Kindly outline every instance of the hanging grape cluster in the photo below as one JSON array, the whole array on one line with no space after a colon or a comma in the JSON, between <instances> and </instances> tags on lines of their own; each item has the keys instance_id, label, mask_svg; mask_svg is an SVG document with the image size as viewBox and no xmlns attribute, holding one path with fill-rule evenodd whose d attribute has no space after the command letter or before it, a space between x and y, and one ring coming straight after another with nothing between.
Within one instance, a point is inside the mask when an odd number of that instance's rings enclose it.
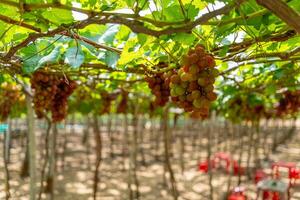
<instances>
[{"instance_id":1,"label":"hanging grape cluster","mask_svg":"<svg viewBox=\"0 0 300 200\"><path fill-rule=\"evenodd\" d=\"M282 97L279 102L278 106L276 107L277 115L280 116L281 116L289 114L293 114L298 112L300 107L300 90L296 90L298 91L288 91L284 92Z\"/></svg>"},{"instance_id":2,"label":"hanging grape cluster","mask_svg":"<svg viewBox=\"0 0 300 200\"><path fill-rule=\"evenodd\" d=\"M128 92L124 90L122 90L121 93L121 100L119 104L118 105L117 109L117 113L126 113L128 105Z\"/></svg>"},{"instance_id":3,"label":"hanging grape cluster","mask_svg":"<svg viewBox=\"0 0 300 200\"><path fill-rule=\"evenodd\" d=\"M67 83L65 78L61 78L59 83L57 86L57 91L55 97L54 95L53 103L51 108L52 116L53 121L57 122L63 120L67 114L68 103L67 101L69 96L73 93L77 86L76 82L74 81L68 80L68 82Z\"/></svg>"},{"instance_id":4,"label":"hanging grape cluster","mask_svg":"<svg viewBox=\"0 0 300 200\"><path fill-rule=\"evenodd\" d=\"M167 81L164 73L159 73L150 77L146 77L146 81L148 82L148 85L151 90L151 92L155 95L155 99L153 103L152 103L154 107L160 106L164 106L169 100L170 93L169 82Z\"/></svg>"},{"instance_id":5,"label":"hanging grape cluster","mask_svg":"<svg viewBox=\"0 0 300 200\"><path fill-rule=\"evenodd\" d=\"M172 99L178 106L182 108L187 112L191 112L192 117L199 118L204 118L208 116L210 104L217 99L217 95L214 91L214 85L215 79L219 73L215 66L215 61L213 56L205 52L204 46L198 45L193 49L189 50L188 54L184 58L182 67L176 72L169 72L168 75L170 78L170 92Z\"/></svg>"},{"instance_id":6,"label":"hanging grape cluster","mask_svg":"<svg viewBox=\"0 0 300 200\"><path fill-rule=\"evenodd\" d=\"M34 108L38 118L42 118L44 115L44 113L51 111L52 115L52 122L58 122L62 120L66 117L67 113L67 100L69 96L73 93L77 86L76 82L71 80L64 76L55 74L51 74L44 72L40 71L36 71L33 75L31 79L31 85L34 92L33 102L34 104Z\"/></svg>"},{"instance_id":7,"label":"hanging grape cluster","mask_svg":"<svg viewBox=\"0 0 300 200\"><path fill-rule=\"evenodd\" d=\"M268 112L266 108L262 102L259 104L255 105L251 105L251 104L247 98L248 97L242 96L235 96L235 97L229 100L228 103L228 107L225 111L227 117L234 121L239 120L241 119L250 121L259 119L264 118L270 118L272 114L273 113Z\"/></svg>"},{"instance_id":8,"label":"hanging grape cluster","mask_svg":"<svg viewBox=\"0 0 300 200\"><path fill-rule=\"evenodd\" d=\"M20 96L20 89L16 86L9 84L5 83L0 86L0 121L5 121L8 117L11 111L13 106L18 100Z\"/></svg>"},{"instance_id":9,"label":"hanging grape cluster","mask_svg":"<svg viewBox=\"0 0 300 200\"><path fill-rule=\"evenodd\" d=\"M109 113L111 108L112 101L116 99L116 94L112 93L111 94L106 91L102 91L100 92L101 98L101 107L99 111L100 116L101 115Z\"/></svg>"}]
</instances>

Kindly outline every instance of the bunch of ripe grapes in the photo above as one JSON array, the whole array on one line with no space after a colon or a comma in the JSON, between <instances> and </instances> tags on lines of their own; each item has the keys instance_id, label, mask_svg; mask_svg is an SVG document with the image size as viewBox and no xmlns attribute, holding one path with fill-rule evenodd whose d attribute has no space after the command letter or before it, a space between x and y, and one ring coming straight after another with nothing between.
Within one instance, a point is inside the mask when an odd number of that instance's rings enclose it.
<instances>
[{"instance_id":1,"label":"bunch of ripe grapes","mask_svg":"<svg viewBox=\"0 0 300 200\"><path fill-rule=\"evenodd\" d=\"M267 109L263 103L262 103L255 105L251 105L247 99L246 97L239 96L235 96L235 97L229 100L227 105L227 109L225 110L227 117L231 118L233 120L240 119L244 120L248 120L250 121L262 118L266 118L269 119L272 115L271 110L267 110Z\"/></svg>"},{"instance_id":2,"label":"bunch of ripe grapes","mask_svg":"<svg viewBox=\"0 0 300 200\"><path fill-rule=\"evenodd\" d=\"M117 109L117 113L126 113L128 105L128 92L124 90L122 90L121 93L121 100L119 104L118 105Z\"/></svg>"},{"instance_id":3,"label":"bunch of ripe grapes","mask_svg":"<svg viewBox=\"0 0 300 200\"><path fill-rule=\"evenodd\" d=\"M67 101L69 96L73 93L77 86L76 82L69 79L67 83L65 78L61 78L59 83L57 86L57 91L55 96L54 97L53 102L51 107L52 117L53 121L56 122L62 121L66 116L67 114L68 103Z\"/></svg>"},{"instance_id":4,"label":"bunch of ripe grapes","mask_svg":"<svg viewBox=\"0 0 300 200\"><path fill-rule=\"evenodd\" d=\"M152 92L155 96L155 99L153 103L153 106L164 106L169 100L170 93L169 82L166 78L164 73L159 73L150 77L146 77L146 81L148 82L148 85Z\"/></svg>"},{"instance_id":5,"label":"bunch of ripe grapes","mask_svg":"<svg viewBox=\"0 0 300 200\"><path fill-rule=\"evenodd\" d=\"M296 90L298 91L288 91L284 92L282 97L279 102L278 106L276 107L277 115L280 116L288 114L293 114L298 112L300 107L300 90Z\"/></svg>"},{"instance_id":6,"label":"bunch of ripe grapes","mask_svg":"<svg viewBox=\"0 0 300 200\"><path fill-rule=\"evenodd\" d=\"M111 93L111 94L106 91L103 91L100 93L101 97L101 101L102 99L101 104L102 102L101 108L99 112L100 115L106 114L110 112L111 106L112 101L116 99L116 94Z\"/></svg>"},{"instance_id":7,"label":"bunch of ripe grapes","mask_svg":"<svg viewBox=\"0 0 300 200\"><path fill-rule=\"evenodd\" d=\"M31 79L31 85L34 92L33 102L34 104L34 108L38 118L42 118L44 115L44 113L51 111L52 115L52 122L58 122L62 120L66 117L67 113L67 100L69 96L73 93L77 86L76 82L71 80L64 76L60 75L53 74L49 74L45 72L40 71L36 71L33 75Z\"/></svg>"},{"instance_id":8,"label":"bunch of ripe grapes","mask_svg":"<svg viewBox=\"0 0 300 200\"><path fill-rule=\"evenodd\" d=\"M170 92L172 99L172 101L187 112L191 112L191 116L197 118L203 118L207 117L209 112L210 104L217 99L217 95L214 91L214 85L215 79L219 73L217 69L215 69L215 61L213 56L205 52L204 46L198 45L193 49L189 50L188 54L184 58L182 67L176 72L172 71L167 74L170 78Z\"/></svg>"},{"instance_id":9,"label":"bunch of ripe grapes","mask_svg":"<svg viewBox=\"0 0 300 200\"><path fill-rule=\"evenodd\" d=\"M21 95L20 94L20 90L17 86L5 83L0 86L0 121L5 121L8 117L11 111L13 106L19 99Z\"/></svg>"}]
</instances>

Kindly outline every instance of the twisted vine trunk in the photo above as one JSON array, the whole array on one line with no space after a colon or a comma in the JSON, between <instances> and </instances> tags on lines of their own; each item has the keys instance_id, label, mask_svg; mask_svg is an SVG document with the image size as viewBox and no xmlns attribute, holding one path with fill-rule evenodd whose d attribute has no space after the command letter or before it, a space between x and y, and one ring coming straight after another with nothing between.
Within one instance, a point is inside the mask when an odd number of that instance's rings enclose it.
<instances>
[{"instance_id":1,"label":"twisted vine trunk","mask_svg":"<svg viewBox=\"0 0 300 200\"><path fill-rule=\"evenodd\" d=\"M254 124L252 123L254 123L253 121L250 125L250 127L248 127L248 134L250 130L250 135L248 144L247 155L247 175L250 180L251 175L250 162L251 162L252 154L253 143L254 135Z\"/></svg>"},{"instance_id":2,"label":"twisted vine trunk","mask_svg":"<svg viewBox=\"0 0 300 200\"><path fill-rule=\"evenodd\" d=\"M169 124L169 120L168 115L169 115L168 111L168 107L166 107L165 111L164 109L163 120L163 134L164 144L164 148L165 154L164 152L165 160L165 164L167 169L169 173L170 178L171 188L172 195L174 200L177 200L179 196L178 190L177 189L176 182L173 170L169 159L170 157L170 151L169 153L170 147L170 139Z\"/></svg>"},{"instance_id":3,"label":"twisted vine trunk","mask_svg":"<svg viewBox=\"0 0 300 200\"><path fill-rule=\"evenodd\" d=\"M30 200L35 200L36 196L36 150L36 141L34 129L34 113L32 105L32 98L28 95L30 94L26 94L26 99L27 115L28 133L29 157L29 163L30 171L29 169L30 175Z\"/></svg>"},{"instance_id":4,"label":"twisted vine trunk","mask_svg":"<svg viewBox=\"0 0 300 200\"><path fill-rule=\"evenodd\" d=\"M210 161L212 156L211 147L212 138L211 137L211 132L210 127L208 127L207 132L207 160L209 161L208 164L208 168L209 182L210 194L209 199L212 200L214 199L213 193L214 191L212 183L213 177L211 162Z\"/></svg>"},{"instance_id":5,"label":"twisted vine trunk","mask_svg":"<svg viewBox=\"0 0 300 200\"><path fill-rule=\"evenodd\" d=\"M6 193L5 199L7 200L11 197L10 190L10 184L9 182L10 176L8 168L9 158L9 148L10 141L9 143L10 136L9 131L5 131L4 134L4 138L3 153L4 160L3 158L4 163L5 175L5 195Z\"/></svg>"},{"instance_id":6,"label":"twisted vine trunk","mask_svg":"<svg viewBox=\"0 0 300 200\"><path fill-rule=\"evenodd\" d=\"M133 180L136 187L136 198L137 200L140 199L139 185L139 181L137 177L137 159L138 141L138 108L136 108L136 111L134 116L133 117L133 124L134 128L133 132L132 145L131 145L133 148L131 152L132 153L130 157L130 162L132 163L133 177L134 180Z\"/></svg>"},{"instance_id":7,"label":"twisted vine trunk","mask_svg":"<svg viewBox=\"0 0 300 200\"><path fill-rule=\"evenodd\" d=\"M138 142L139 146L138 148L141 156L141 161L143 166L144 165L145 167L146 163L147 165L146 160L143 146L144 142L144 130L145 126L144 122L144 118L143 115L139 121L138 126L139 144Z\"/></svg>"},{"instance_id":8,"label":"twisted vine trunk","mask_svg":"<svg viewBox=\"0 0 300 200\"><path fill-rule=\"evenodd\" d=\"M114 140L112 128L113 122L113 118L110 114L108 117L107 128L107 132L109 136L110 140L110 157L113 158L114 158Z\"/></svg>"},{"instance_id":9,"label":"twisted vine trunk","mask_svg":"<svg viewBox=\"0 0 300 200\"><path fill-rule=\"evenodd\" d=\"M185 147L185 143L184 138L185 140L184 136L185 138L185 129L184 127L186 126L183 126L179 132L180 136L179 135L180 139L180 163L181 173L183 174L185 169L184 162ZM174 122L174 126L176 126L175 124ZM198 139L197 140L198 142Z\"/></svg>"},{"instance_id":10,"label":"twisted vine trunk","mask_svg":"<svg viewBox=\"0 0 300 200\"><path fill-rule=\"evenodd\" d=\"M49 168L48 175L46 183L46 193L50 193L50 198L51 200L55 199L54 196L54 191L56 167L56 141L58 132L57 128L57 124L54 124L53 128L53 132L50 136L49 147L50 151L49 158Z\"/></svg>"},{"instance_id":11,"label":"twisted vine trunk","mask_svg":"<svg viewBox=\"0 0 300 200\"><path fill-rule=\"evenodd\" d=\"M128 133L128 122L127 115L128 114L124 113L122 122L123 130L124 130L122 140L123 141L122 144L122 152L123 166L122 170L125 171L126 169L126 160L127 152L128 152L127 150L129 146Z\"/></svg>"},{"instance_id":12,"label":"twisted vine trunk","mask_svg":"<svg viewBox=\"0 0 300 200\"><path fill-rule=\"evenodd\" d=\"M242 130L240 129L241 130L239 139L240 147L239 152L238 165L241 166L242 162L243 153L244 147L244 138L245 132L246 130L244 126L240 128L242 128ZM240 186L242 180L241 179L241 171L239 171L238 178L238 186Z\"/></svg>"},{"instance_id":13,"label":"twisted vine trunk","mask_svg":"<svg viewBox=\"0 0 300 200\"><path fill-rule=\"evenodd\" d=\"M96 200L97 198L97 194L99 178L99 169L101 164L102 158L102 142L101 131L99 127L98 118L94 113L93 120L94 137L96 142L96 163L94 175L93 193L93 199Z\"/></svg>"},{"instance_id":14,"label":"twisted vine trunk","mask_svg":"<svg viewBox=\"0 0 300 200\"><path fill-rule=\"evenodd\" d=\"M128 178L128 183L127 181L128 187L128 198L131 200L135 199L134 198L134 194L133 193L132 186L131 188L133 182L132 178L133 160L134 160L133 155L132 144L132 140L129 134L128 133L128 115L126 114L124 114L124 125L125 127L124 132L125 138L127 134L127 137L126 142L127 142L129 150L129 161Z\"/></svg>"},{"instance_id":15,"label":"twisted vine trunk","mask_svg":"<svg viewBox=\"0 0 300 200\"><path fill-rule=\"evenodd\" d=\"M255 132L256 134L254 148L254 156L255 166L254 166L256 170L259 166L259 162L258 162L260 158L259 156L260 142L261 142L260 137L261 137L260 134L260 121L256 121L255 124Z\"/></svg>"},{"instance_id":16,"label":"twisted vine trunk","mask_svg":"<svg viewBox=\"0 0 300 200\"><path fill-rule=\"evenodd\" d=\"M228 180L227 178L227 183L226 196L228 196L228 194L229 194L232 182L233 174L234 176L233 171L234 173L233 169L232 164L230 164L229 173ZM234 141L234 135L235 133L239 133L239 130L237 130L237 126L236 126L232 124L231 123L230 130L232 131L230 135L230 140ZM234 147L229 149L231 150L229 151L231 156L233 156L235 152L235 148Z\"/></svg>"},{"instance_id":17,"label":"twisted vine trunk","mask_svg":"<svg viewBox=\"0 0 300 200\"><path fill-rule=\"evenodd\" d=\"M25 155L24 159L22 163L21 170L20 174L21 178L25 178L29 176L29 148L27 136L26 138Z\"/></svg>"},{"instance_id":18,"label":"twisted vine trunk","mask_svg":"<svg viewBox=\"0 0 300 200\"><path fill-rule=\"evenodd\" d=\"M48 164L49 150L49 137L52 125L51 121L48 121L46 133L45 138L45 155L43 157L45 158L44 162L42 166L41 177L40 184L40 188L38 196L38 200L40 200L44 189L44 178L46 170L47 164Z\"/></svg>"}]
</instances>

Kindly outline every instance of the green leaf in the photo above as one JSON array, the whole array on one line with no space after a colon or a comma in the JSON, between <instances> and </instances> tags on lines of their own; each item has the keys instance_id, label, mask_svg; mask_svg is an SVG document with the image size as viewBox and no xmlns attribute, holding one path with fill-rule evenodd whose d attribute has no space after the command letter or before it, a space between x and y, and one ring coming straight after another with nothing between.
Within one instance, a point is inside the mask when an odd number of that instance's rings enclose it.
<instances>
[{"instance_id":1,"label":"green leaf","mask_svg":"<svg viewBox=\"0 0 300 200\"><path fill-rule=\"evenodd\" d=\"M220 50L219 55L221 57L222 57L226 55L229 49L229 46L225 46Z\"/></svg>"},{"instance_id":2,"label":"green leaf","mask_svg":"<svg viewBox=\"0 0 300 200\"><path fill-rule=\"evenodd\" d=\"M199 13L199 9L194 6L196 5L191 5L187 4L189 5L185 5L185 9L187 10L187 15L188 19L189 19L193 20Z\"/></svg>"},{"instance_id":3,"label":"green leaf","mask_svg":"<svg viewBox=\"0 0 300 200\"><path fill-rule=\"evenodd\" d=\"M26 60L23 62L23 66L22 69L25 74L29 74L33 72L40 67L39 66L38 64L40 60L43 57L36 55L38 56L31 57L31 58Z\"/></svg>"},{"instance_id":4,"label":"green leaf","mask_svg":"<svg viewBox=\"0 0 300 200\"><path fill-rule=\"evenodd\" d=\"M175 34L175 35L173 39L174 39L174 40L179 42L183 44L189 45L193 44L196 38L193 34L182 33L179 33Z\"/></svg>"},{"instance_id":5,"label":"green leaf","mask_svg":"<svg viewBox=\"0 0 300 200\"><path fill-rule=\"evenodd\" d=\"M166 16L167 21L177 21L184 20L184 17L182 11L181 13L181 9L179 5L175 5L167 7L164 11L164 15Z\"/></svg>"},{"instance_id":6,"label":"green leaf","mask_svg":"<svg viewBox=\"0 0 300 200\"><path fill-rule=\"evenodd\" d=\"M284 73L282 69L279 69L275 71L273 76L273 80L277 80L282 78L284 75Z\"/></svg>"},{"instance_id":7,"label":"green leaf","mask_svg":"<svg viewBox=\"0 0 300 200\"><path fill-rule=\"evenodd\" d=\"M85 102L81 102L77 108L78 111L84 114L88 114L89 113L93 110L93 105L90 103Z\"/></svg>"},{"instance_id":8,"label":"green leaf","mask_svg":"<svg viewBox=\"0 0 300 200\"><path fill-rule=\"evenodd\" d=\"M68 48L65 54L65 58L64 62L68 64L73 68L77 68L80 67L83 62L84 62L85 56L80 46L77 47L79 48L75 47Z\"/></svg>"},{"instance_id":9,"label":"green leaf","mask_svg":"<svg viewBox=\"0 0 300 200\"><path fill-rule=\"evenodd\" d=\"M147 35L143 34L137 34L137 36L139 44L141 44L141 46L143 46L147 40Z\"/></svg>"},{"instance_id":10,"label":"green leaf","mask_svg":"<svg viewBox=\"0 0 300 200\"><path fill-rule=\"evenodd\" d=\"M113 67L115 68L120 57L117 53L109 51L106 51L105 53L105 57L104 61L108 66Z\"/></svg>"},{"instance_id":11,"label":"green leaf","mask_svg":"<svg viewBox=\"0 0 300 200\"><path fill-rule=\"evenodd\" d=\"M271 95L271 94L275 94L276 92L276 86L272 84L271 84L267 86L265 90L266 94Z\"/></svg>"},{"instance_id":12,"label":"green leaf","mask_svg":"<svg viewBox=\"0 0 300 200\"><path fill-rule=\"evenodd\" d=\"M133 8L133 7L135 0L125 0L125 1L129 8Z\"/></svg>"},{"instance_id":13,"label":"green leaf","mask_svg":"<svg viewBox=\"0 0 300 200\"><path fill-rule=\"evenodd\" d=\"M0 84L1 84L5 81L4 76L3 74L0 74Z\"/></svg>"},{"instance_id":14,"label":"green leaf","mask_svg":"<svg viewBox=\"0 0 300 200\"><path fill-rule=\"evenodd\" d=\"M116 39L122 41L126 41L129 37L129 33L130 35L131 31L128 27L124 26L120 26L119 30L115 37Z\"/></svg>"},{"instance_id":15,"label":"green leaf","mask_svg":"<svg viewBox=\"0 0 300 200\"><path fill-rule=\"evenodd\" d=\"M52 63L58 62L57 61L60 55L60 49L63 47L59 46L56 46L52 51L51 53L41 58L38 63L38 67L37 65L38 68L45 64Z\"/></svg>"},{"instance_id":16,"label":"green leaf","mask_svg":"<svg viewBox=\"0 0 300 200\"><path fill-rule=\"evenodd\" d=\"M128 64L128 63L136 60L142 57L143 53L140 49L135 50L137 46L137 38L130 38L125 45L124 49L123 50L119 60L118 59L118 64L123 65Z\"/></svg>"},{"instance_id":17,"label":"green leaf","mask_svg":"<svg viewBox=\"0 0 300 200\"><path fill-rule=\"evenodd\" d=\"M119 25L111 25L105 32L105 33L101 35L101 36L98 40L99 43L105 43L112 44L114 40L115 36L119 30Z\"/></svg>"},{"instance_id":18,"label":"green leaf","mask_svg":"<svg viewBox=\"0 0 300 200\"><path fill-rule=\"evenodd\" d=\"M262 104L262 100L259 96L254 94L250 94L247 99L248 102L250 106L254 106Z\"/></svg>"},{"instance_id":19,"label":"green leaf","mask_svg":"<svg viewBox=\"0 0 300 200\"><path fill-rule=\"evenodd\" d=\"M54 8L49 9L51 10L47 10L42 13L42 16L47 19L54 23L61 24L65 24L70 23L74 21L71 10L65 10Z\"/></svg>"}]
</instances>

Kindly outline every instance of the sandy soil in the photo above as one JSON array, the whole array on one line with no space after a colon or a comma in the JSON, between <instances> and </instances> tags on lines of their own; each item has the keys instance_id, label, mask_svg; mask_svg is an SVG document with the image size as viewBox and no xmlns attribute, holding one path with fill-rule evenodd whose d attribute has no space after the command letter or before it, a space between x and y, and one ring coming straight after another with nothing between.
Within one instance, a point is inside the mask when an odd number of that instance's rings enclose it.
<instances>
[{"instance_id":1,"label":"sandy soil","mask_svg":"<svg viewBox=\"0 0 300 200\"><path fill-rule=\"evenodd\" d=\"M63 130L60 130L58 146L57 177L55 185L55 200L92 200L93 173L95 160L93 136L91 136L87 145L81 144L82 136L82 129L76 129L77 131L71 133L67 130L67 146L65 154L64 169L62 169L61 154L64 138ZM173 144L175 151L171 161L174 169L181 200L197 200L206 199L209 194L208 179L208 175L197 171L197 166L198 160L205 160L206 152L205 143L205 139L200 137L201 141L196 148L192 146L193 141L190 136L185 139L185 152L184 156L185 172L181 174L179 158L179 141ZM128 191L127 187L128 174L128 170L124 169L124 161L127 168L128 166L128 156L125 160L121 156L122 143L121 139L122 137L120 133L115 134L116 138L114 148L115 156L111 159L109 145L109 139L106 133L103 133L104 139L104 158L100 170L100 181L97 199L112 200L124 200L128 199ZM164 170L162 161L157 161L154 156L155 152L152 148L153 144L149 144L149 138L146 132L143 147L146 162L144 166L139 153L138 161L139 165L137 174L140 185L139 189L141 194L140 200L167 200L172 199L168 187L164 182L163 176ZM25 150L21 148L21 144L20 139L13 141L11 152L11 160L9 164L10 180L12 200L28 200L29 178L21 179L19 175ZM270 156L271 159L277 161L294 161L300 168L300 131L294 138L283 145L279 146L277 153ZM228 175L224 172L219 170L213 172L213 182L215 199L220 200L227 187ZM243 176L243 184L246 188L246 192L250 199L254 199L256 194L256 188L254 183ZM0 199L5 199L4 188L3 148L1 143L0 176ZM300 200L300 179L297 184L292 190L292 200ZM237 183L237 177L232 177L232 187ZM161 147L159 159L163 160L163 152ZM39 167L43 159L39 158ZM44 199L48 199L47 195L43 194ZM212 150L217 151L215 145ZM41 151L37 154L41 157ZM243 158L243 166L245 161Z\"/></svg>"}]
</instances>

